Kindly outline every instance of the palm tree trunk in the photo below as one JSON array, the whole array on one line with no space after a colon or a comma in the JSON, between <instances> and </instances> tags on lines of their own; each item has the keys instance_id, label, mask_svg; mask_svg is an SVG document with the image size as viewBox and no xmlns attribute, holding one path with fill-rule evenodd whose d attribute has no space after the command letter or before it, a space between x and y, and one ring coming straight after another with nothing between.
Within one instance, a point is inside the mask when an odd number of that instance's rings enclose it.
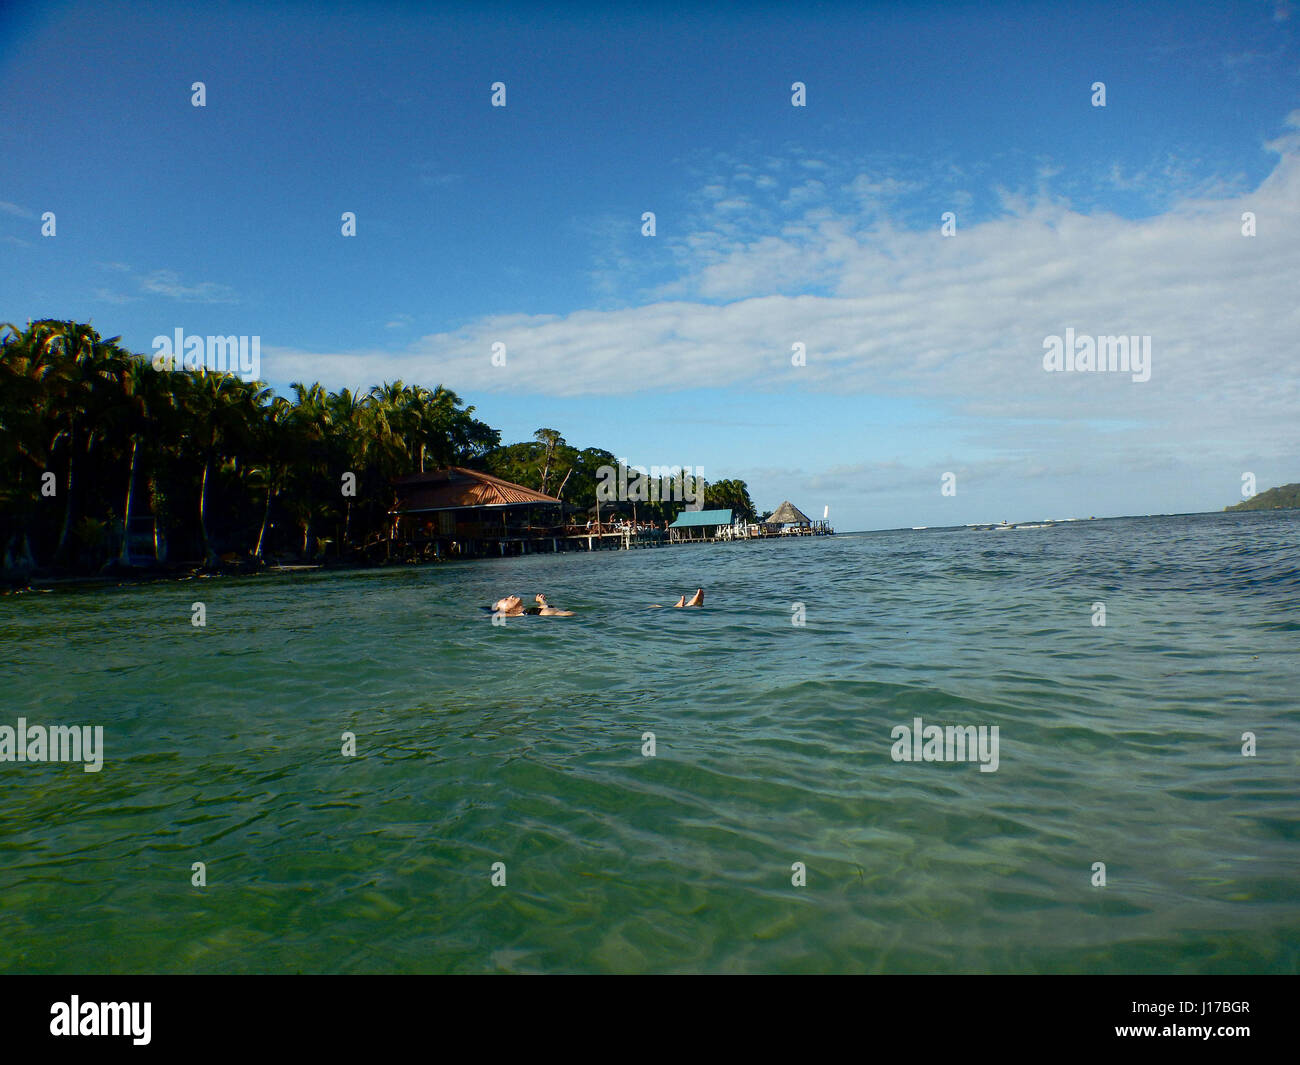
<instances>
[{"instance_id":1,"label":"palm tree trunk","mask_svg":"<svg viewBox=\"0 0 1300 1065\"><path fill-rule=\"evenodd\" d=\"M68 457L65 478L65 508L63 521L55 552L55 560L63 560L68 547L73 517L74 455L74 441L70 440Z\"/></svg>"},{"instance_id":2,"label":"palm tree trunk","mask_svg":"<svg viewBox=\"0 0 1300 1065\"><path fill-rule=\"evenodd\" d=\"M269 520L273 493L272 485L268 485L263 518L261 523L254 553L255 558L260 559L262 554L264 539Z\"/></svg>"},{"instance_id":3,"label":"palm tree trunk","mask_svg":"<svg viewBox=\"0 0 1300 1065\"><path fill-rule=\"evenodd\" d=\"M213 557L206 521L206 502L211 458L205 460L202 476L199 513L200 528L205 564L210 563Z\"/></svg>"},{"instance_id":4,"label":"palm tree trunk","mask_svg":"<svg viewBox=\"0 0 1300 1065\"><path fill-rule=\"evenodd\" d=\"M133 499L133 489L136 470L139 439L135 437L132 441L132 447L129 467L128 482L124 509L123 536L120 559L123 564L130 564L129 541Z\"/></svg>"}]
</instances>

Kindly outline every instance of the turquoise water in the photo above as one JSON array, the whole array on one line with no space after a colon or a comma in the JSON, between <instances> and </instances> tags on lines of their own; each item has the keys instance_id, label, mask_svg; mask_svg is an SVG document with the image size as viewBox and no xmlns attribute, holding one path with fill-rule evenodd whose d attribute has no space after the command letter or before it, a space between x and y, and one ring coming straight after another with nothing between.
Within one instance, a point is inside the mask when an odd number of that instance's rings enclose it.
<instances>
[{"instance_id":1,"label":"turquoise water","mask_svg":"<svg viewBox=\"0 0 1300 1065\"><path fill-rule=\"evenodd\" d=\"M103 724L106 762L97 775L70 764L0 763L0 970L11 972L710 971L745 972L1296 972L1300 967L1300 728L1300 511L1104 521L1013 532L929 531L507 559L432 567L179 582L0 598L1 723ZM999 726L1000 767L891 760L891 729L919 716L928 724ZM480 607L502 594L542 591L577 617L515 619L498 628ZM707 598L701 610L646 610L703 584ZM342 732L356 733L357 757L340 756ZM191 886L192 862L206 862L207 887ZM206 603L207 628L190 625L193 602ZM1241 755L1244 731L1256 733L1257 756ZM793 862L805 863L807 886L791 885ZM656 757L642 756L642 733L655 733ZM505 862L506 886L490 883L493 862ZM1106 604L1106 627L1092 625L1094 602ZM1091 884L1096 861L1106 863L1106 886Z\"/></svg>"}]
</instances>

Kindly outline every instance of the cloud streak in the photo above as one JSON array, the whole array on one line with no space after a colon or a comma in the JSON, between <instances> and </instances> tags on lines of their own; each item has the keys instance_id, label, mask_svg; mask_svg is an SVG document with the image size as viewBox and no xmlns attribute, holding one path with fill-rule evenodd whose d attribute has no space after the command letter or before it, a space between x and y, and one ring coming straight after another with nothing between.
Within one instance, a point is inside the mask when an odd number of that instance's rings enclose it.
<instances>
[{"instance_id":1,"label":"cloud streak","mask_svg":"<svg viewBox=\"0 0 1300 1065\"><path fill-rule=\"evenodd\" d=\"M940 237L938 213L930 230L902 229L813 205L769 234L721 236L702 230L680 237L677 297L609 311L582 310L566 315L504 315L480 319L457 331L424 336L402 352L271 350L268 366L279 377L323 375L349 379L393 378L454 382L456 389L564 396L614 396L704 388L919 396L944 403L970 416L1059 419L1124 418L1173 427L1195 409L1199 426L1225 434L1245 423L1268 423L1293 439L1297 393L1293 340L1300 331L1300 307L1295 297L1300 190L1300 112L1287 133L1269 146L1280 158L1261 186L1242 195L1186 198L1162 214L1135 221L1104 212L1082 213L1047 195L1009 200L1004 214ZM1069 328L1092 335L1135 334L1153 337L1153 379L1137 385L1125 375L1047 374L1042 369L1043 339ZM807 345L807 367L791 366L791 344ZM888 183L868 174L852 188L857 195ZM1258 236L1242 236L1242 213L1255 213ZM506 344L506 366L494 366L490 357L495 343ZM729 203L725 190L711 202Z\"/></svg>"},{"instance_id":2,"label":"cloud streak","mask_svg":"<svg viewBox=\"0 0 1300 1065\"><path fill-rule=\"evenodd\" d=\"M26 220L35 220L37 216L31 211L19 205L5 201L0 201L0 212L1 212Z\"/></svg>"}]
</instances>

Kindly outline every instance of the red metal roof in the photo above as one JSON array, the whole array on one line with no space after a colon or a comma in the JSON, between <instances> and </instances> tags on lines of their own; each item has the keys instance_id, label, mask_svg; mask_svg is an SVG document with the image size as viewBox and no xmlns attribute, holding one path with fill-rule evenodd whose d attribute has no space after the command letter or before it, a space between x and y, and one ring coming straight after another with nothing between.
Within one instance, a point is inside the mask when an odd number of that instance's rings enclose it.
<instances>
[{"instance_id":1,"label":"red metal roof","mask_svg":"<svg viewBox=\"0 0 1300 1065\"><path fill-rule=\"evenodd\" d=\"M483 472L457 467L450 467L429 473L415 474L395 479L393 483L398 497L395 512L407 513L480 507L506 507L541 503L560 504L559 499L504 480Z\"/></svg>"}]
</instances>

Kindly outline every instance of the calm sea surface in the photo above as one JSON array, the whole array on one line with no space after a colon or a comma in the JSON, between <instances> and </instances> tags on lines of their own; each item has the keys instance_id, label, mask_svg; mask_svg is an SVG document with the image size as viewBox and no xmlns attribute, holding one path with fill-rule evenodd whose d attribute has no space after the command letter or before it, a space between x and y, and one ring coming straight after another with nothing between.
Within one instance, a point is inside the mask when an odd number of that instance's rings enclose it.
<instances>
[{"instance_id":1,"label":"calm sea surface","mask_svg":"<svg viewBox=\"0 0 1300 1065\"><path fill-rule=\"evenodd\" d=\"M417 568L176 582L0 598L0 722L104 726L105 766L0 763L0 970L11 972L712 971L741 972L1297 972L1300 967L1300 511L1100 521L1013 532L933 531L521 558ZM999 726L1000 767L891 760L891 730L920 716L925 724ZM503 594L543 592L578 616L493 623L481 607ZM646 610L704 585L701 610ZM342 732L356 733L357 757L340 756ZM191 887L192 863L206 862L207 887ZM193 602L206 603L207 628L190 625ZM1242 733L1255 733L1258 755L1242 756ZM791 886L794 862L805 863L807 886ZM505 862L506 886L492 886L493 863ZM1106 886L1092 886L1093 863L1105 862ZM642 756L644 732L655 734L656 757Z\"/></svg>"}]
</instances>

